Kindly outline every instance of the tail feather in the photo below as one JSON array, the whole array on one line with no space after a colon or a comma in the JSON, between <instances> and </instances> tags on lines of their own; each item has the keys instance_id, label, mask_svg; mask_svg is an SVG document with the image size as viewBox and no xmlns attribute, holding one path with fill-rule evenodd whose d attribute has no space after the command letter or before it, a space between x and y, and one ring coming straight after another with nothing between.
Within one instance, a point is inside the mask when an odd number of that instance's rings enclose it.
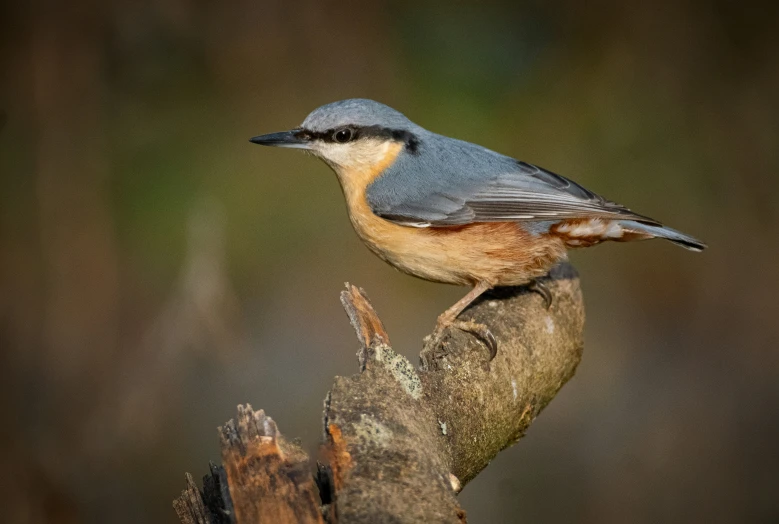
<instances>
[{"instance_id":1,"label":"tail feather","mask_svg":"<svg viewBox=\"0 0 779 524\"><path fill-rule=\"evenodd\" d=\"M620 221L620 224L625 232L632 233L644 238L660 238L668 240L687 249L698 252L702 251L708 247L705 243L693 237L666 226L658 225L651 225L636 221Z\"/></svg>"}]
</instances>

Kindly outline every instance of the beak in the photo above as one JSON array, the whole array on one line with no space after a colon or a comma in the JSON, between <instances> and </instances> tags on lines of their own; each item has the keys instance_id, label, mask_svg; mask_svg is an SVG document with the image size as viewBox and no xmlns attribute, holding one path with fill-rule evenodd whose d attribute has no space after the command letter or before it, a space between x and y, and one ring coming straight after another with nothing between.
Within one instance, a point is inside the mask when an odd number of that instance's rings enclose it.
<instances>
[{"instance_id":1,"label":"beak","mask_svg":"<svg viewBox=\"0 0 779 524\"><path fill-rule=\"evenodd\" d=\"M257 136L250 139L250 142L261 145L268 146L288 148L310 149L310 139L303 133L299 130L294 130L290 131L286 131Z\"/></svg>"}]
</instances>

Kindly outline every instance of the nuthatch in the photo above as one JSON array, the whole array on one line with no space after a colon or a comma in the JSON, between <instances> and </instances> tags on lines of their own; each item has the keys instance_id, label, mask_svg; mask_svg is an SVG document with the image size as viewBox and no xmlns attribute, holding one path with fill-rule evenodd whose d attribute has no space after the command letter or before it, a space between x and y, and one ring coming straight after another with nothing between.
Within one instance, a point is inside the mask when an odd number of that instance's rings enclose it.
<instances>
[{"instance_id":1,"label":"nuthatch","mask_svg":"<svg viewBox=\"0 0 779 524\"><path fill-rule=\"evenodd\" d=\"M497 351L497 343L485 325L456 320L459 314L480 295L494 286L530 285L542 294L549 308L551 293L537 278L544 276L556 262L566 258L566 248L591 246L607 240L624 241L663 238L690 250L702 251L705 243L610 201L555 173L495 152L478 145L432 133L410 121L398 111L372 100L353 99L331 103L315 109L297 129L254 137L251 143L307 150L327 163L336 173L346 199L349 217L357 234L376 255L403 272L434 282L474 286L470 292L439 316L432 341L438 343L446 327L453 326L473 333L487 345L492 359Z\"/></svg>"}]
</instances>

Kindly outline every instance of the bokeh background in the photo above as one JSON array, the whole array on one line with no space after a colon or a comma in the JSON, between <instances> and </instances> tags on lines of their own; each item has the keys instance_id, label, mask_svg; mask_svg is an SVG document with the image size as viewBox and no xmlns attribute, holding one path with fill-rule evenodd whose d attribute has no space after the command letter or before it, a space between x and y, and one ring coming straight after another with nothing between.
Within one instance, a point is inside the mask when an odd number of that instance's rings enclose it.
<instances>
[{"instance_id":1,"label":"bokeh background","mask_svg":"<svg viewBox=\"0 0 779 524\"><path fill-rule=\"evenodd\" d=\"M317 450L322 402L334 375L356 372L356 342L337 299L345 280L366 287L400 351L414 360L437 315L466 290L417 280L394 271L367 251L351 230L337 182L324 164L301 154L252 146L249 136L295 127L313 107L339 99L366 96L392 105L429 129L472 141L567 175L604 195L706 240L711 249L696 255L663 242L602 246L572 255L581 274L588 313L585 354L579 370L519 444L501 454L460 496L470 522L779 522L779 59L777 3L714 1L411 2L126 0L108 1L0 3L0 400L3 522L177 522L170 502L184 486L184 470L200 478L219 455L216 427L234 415L236 404L248 402L272 415L284 433Z\"/></svg>"}]
</instances>

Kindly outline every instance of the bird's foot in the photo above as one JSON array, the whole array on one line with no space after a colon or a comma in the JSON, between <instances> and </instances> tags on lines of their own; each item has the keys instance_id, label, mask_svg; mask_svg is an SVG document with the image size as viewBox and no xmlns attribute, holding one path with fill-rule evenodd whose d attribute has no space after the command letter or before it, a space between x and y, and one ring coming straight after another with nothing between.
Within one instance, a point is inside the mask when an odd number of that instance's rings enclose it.
<instances>
[{"instance_id":1,"label":"bird's foot","mask_svg":"<svg viewBox=\"0 0 779 524\"><path fill-rule=\"evenodd\" d=\"M469 320L455 320L450 321L438 322L436 328L426 341L425 347L431 349L436 349L444 337L444 333L447 328L452 327L469 333L475 336L488 350L490 355L489 360L492 361L495 357L497 353L498 345L497 341L486 325Z\"/></svg>"},{"instance_id":2,"label":"bird's foot","mask_svg":"<svg viewBox=\"0 0 779 524\"><path fill-rule=\"evenodd\" d=\"M488 350L490 355L489 361L492 361L495 357L497 353L498 345L497 341L486 325L468 320L456 320L451 325L461 330L472 334L483 343Z\"/></svg>"},{"instance_id":3,"label":"bird's foot","mask_svg":"<svg viewBox=\"0 0 779 524\"><path fill-rule=\"evenodd\" d=\"M541 295L543 299L545 304L545 308L548 310L551 306L553 299L552 293L547 286L543 282L538 279L532 280L532 282L528 284L528 289Z\"/></svg>"}]
</instances>

